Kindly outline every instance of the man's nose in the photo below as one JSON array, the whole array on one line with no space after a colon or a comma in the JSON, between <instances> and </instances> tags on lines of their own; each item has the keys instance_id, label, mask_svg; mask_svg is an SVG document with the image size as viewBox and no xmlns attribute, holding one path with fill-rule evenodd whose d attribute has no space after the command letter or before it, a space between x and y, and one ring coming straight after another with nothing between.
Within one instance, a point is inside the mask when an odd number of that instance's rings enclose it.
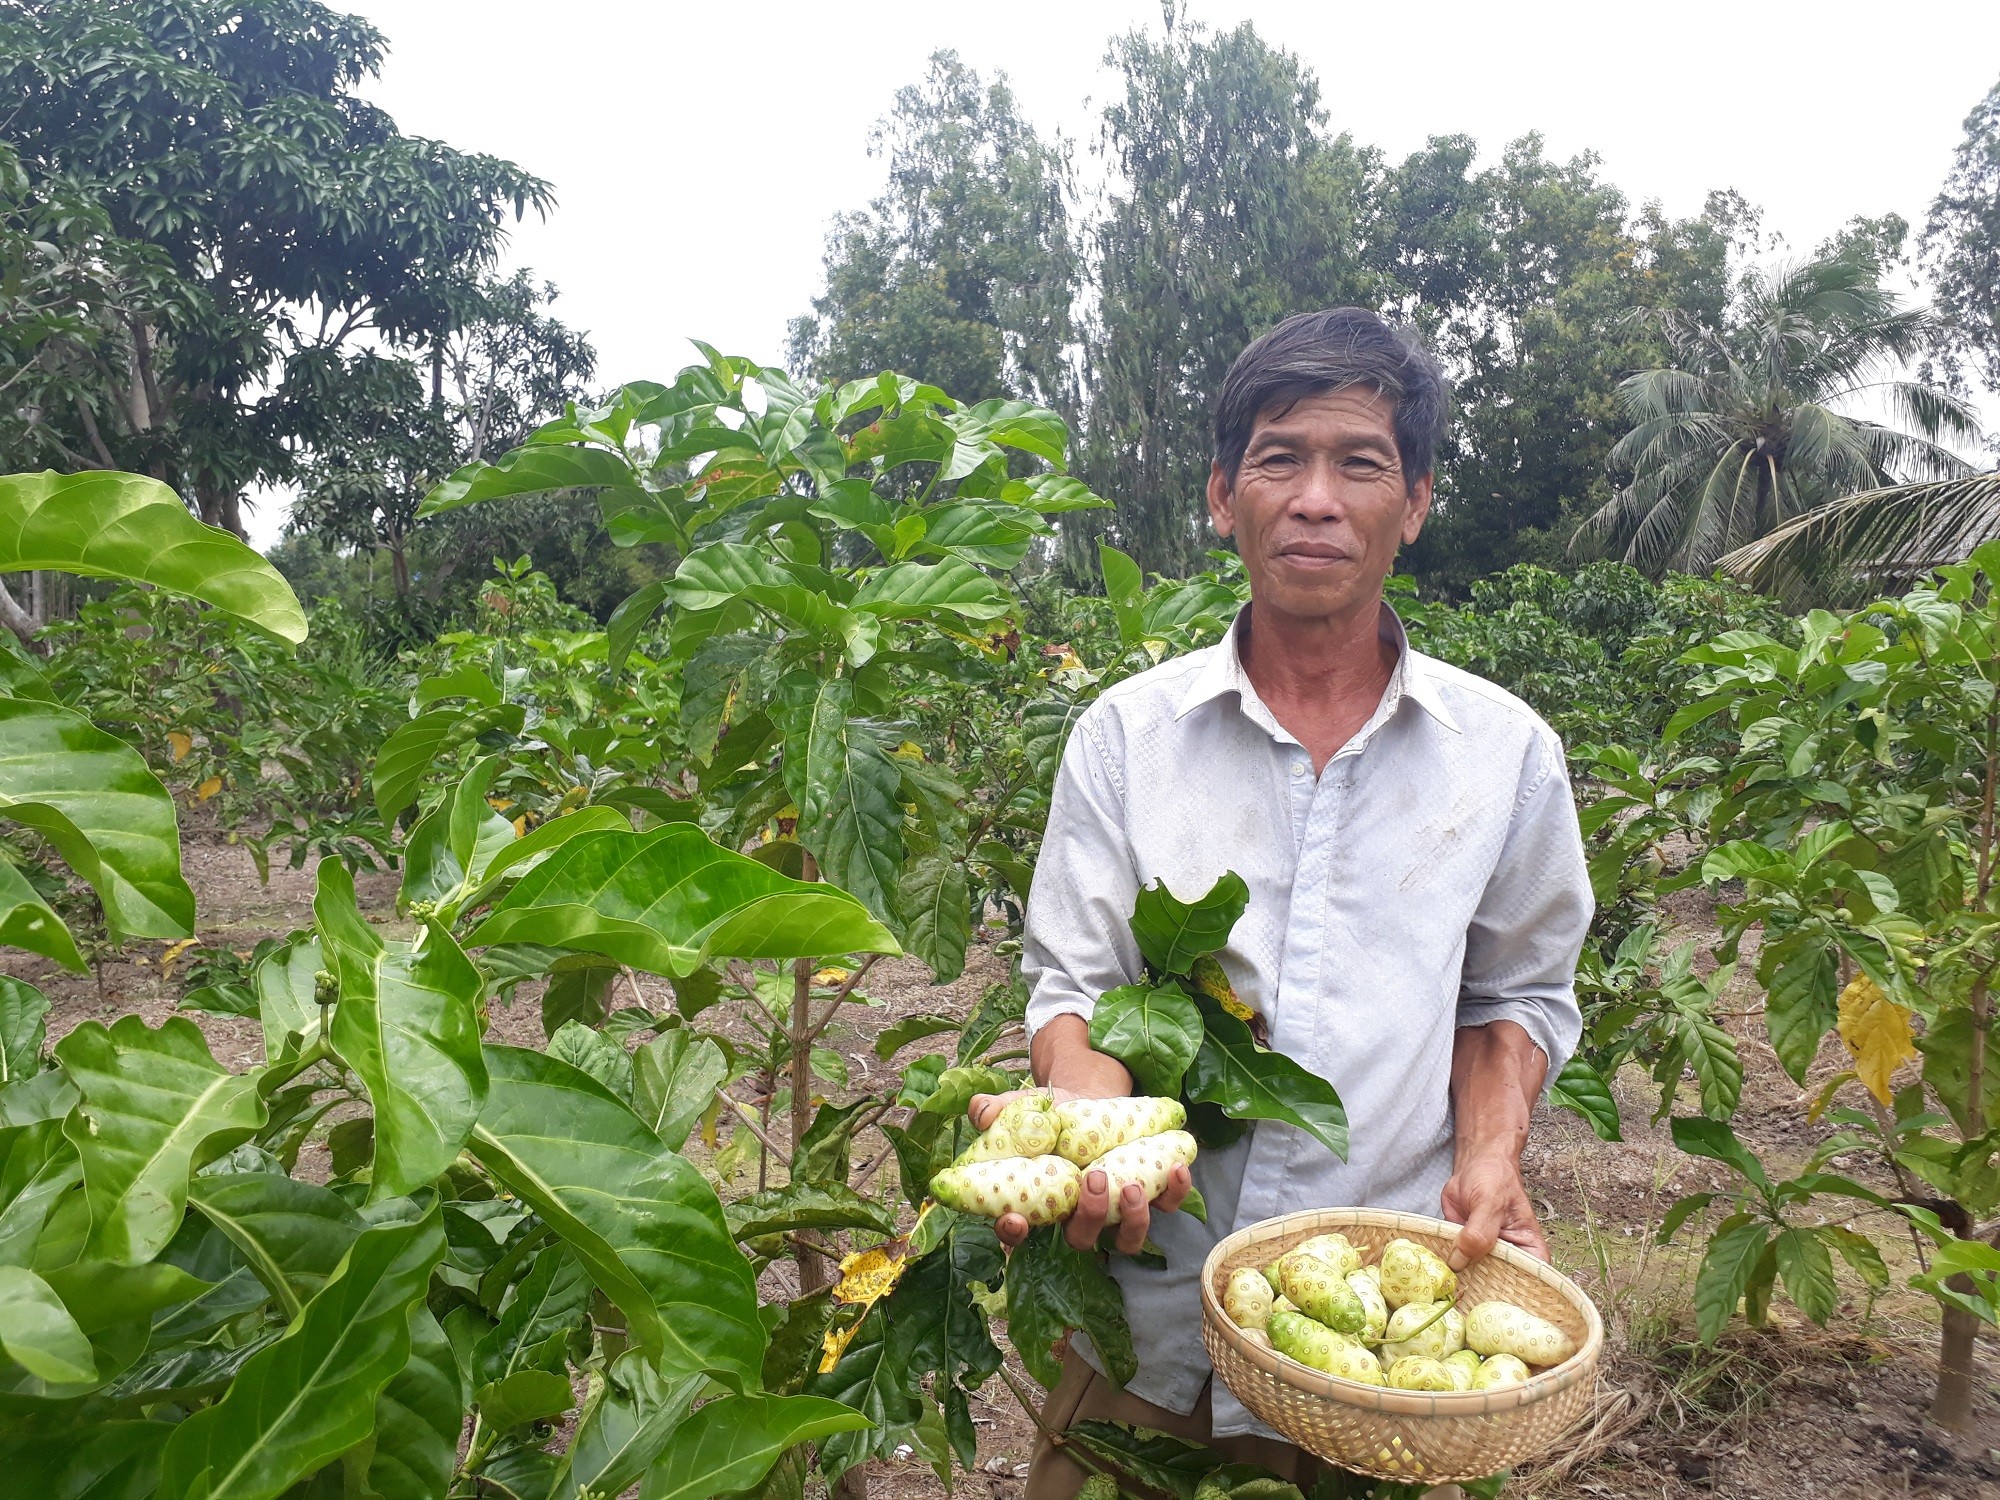
<instances>
[{"instance_id":1,"label":"man's nose","mask_svg":"<svg viewBox=\"0 0 2000 1500\"><path fill-rule=\"evenodd\" d=\"M1316 461L1305 464L1291 498L1289 511L1295 518L1320 521L1341 519L1345 512L1342 478L1337 465L1326 461Z\"/></svg>"}]
</instances>

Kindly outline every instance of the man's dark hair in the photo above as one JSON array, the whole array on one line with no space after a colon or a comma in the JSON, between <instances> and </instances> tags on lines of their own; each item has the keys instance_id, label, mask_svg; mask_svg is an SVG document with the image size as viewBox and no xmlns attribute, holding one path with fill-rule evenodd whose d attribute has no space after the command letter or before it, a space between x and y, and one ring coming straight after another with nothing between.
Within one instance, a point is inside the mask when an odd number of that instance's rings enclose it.
<instances>
[{"instance_id":1,"label":"man's dark hair","mask_svg":"<svg viewBox=\"0 0 2000 1500\"><path fill-rule=\"evenodd\" d=\"M1440 367L1414 331L1392 326L1370 310L1342 307L1292 315L1250 344L1234 361L1223 383L1215 414L1214 458L1233 486L1258 417L1283 415L1304 398L1350 385L1369 386L1393 402L1393 430L1407 489L1433 470L1437 445L1444 432L1449 391Z\"/></svg>"}]
</instances>

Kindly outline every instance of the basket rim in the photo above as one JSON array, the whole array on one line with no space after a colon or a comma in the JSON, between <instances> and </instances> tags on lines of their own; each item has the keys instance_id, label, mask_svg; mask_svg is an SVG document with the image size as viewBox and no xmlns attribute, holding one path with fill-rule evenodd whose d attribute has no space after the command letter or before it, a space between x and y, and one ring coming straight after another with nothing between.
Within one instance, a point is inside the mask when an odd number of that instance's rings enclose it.
<instances>
[{"instance_id":1,"label":"basket rim","mask_svg":"<svg viewBox=\"0 0 2000 1500\"><path fill-rule=\"evenodd\" d=\"M1438 1218L1399 1211L1354 1207L1307 1210L1264 1220L1226 1236L1211 1251L1201 1271L1203 1318L1235 1357L1288 1387L1359 1409L1413 1417L1476 1417L1533 1405L1594 1376L1604 1337L1602 1318L1591 1299L1563 1274L1510 1243L1497 1242L1490 1254L1545 1283L1575 1307L1586 1324L1586 1336L1576 1355L1521 1384L1481 1391L1415 1392L1345 1380L1318 1370L1250 1341L1222 1310L1216 1284L1223 1261L1245 1246L1306 1230L1322 1232L1358 1224L1455 1241L1462 1227Z\"/></svg>"}]
</instances>

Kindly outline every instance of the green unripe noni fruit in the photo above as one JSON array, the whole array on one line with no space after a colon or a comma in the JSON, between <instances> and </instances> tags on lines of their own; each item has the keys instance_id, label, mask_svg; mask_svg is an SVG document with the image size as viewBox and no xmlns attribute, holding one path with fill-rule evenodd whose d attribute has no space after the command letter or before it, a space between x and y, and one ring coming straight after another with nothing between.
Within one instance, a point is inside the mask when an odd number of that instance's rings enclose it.
<instances>
[{"instance_id":1,"label":"green unripe noni fruit","mask_svg":"<svg viewBox=\"0 0 2000 1500\"><path fill-rule=\"evenodd\" d=\"M1272 1311L1274 1299L1268 1283L1261 1272L1250 1268L1244 1268L1231 1273L1222 1298L1224 1312L1240 1329L1265 1329Z\"/></svg>"},{"instance_id":2,"label":"green unripe noni fruit","mask_svg":"<svg viewBox=\"0 0 2000 1500\"><path fill-rule=\"evenodd\" d=\"M1106 1174L1109 1205L1105 1223L1116 1224L1122 1220L1122 1188L1134 1182L1141 1188L1144 1202L1149 1202L1163 1191L1174 1167L1191 1165L1199 1149L1193 1136L1185 1131L1174 1129L1128 1142L1092 1161L1083 1169L1085 1174L1101 1170Z\"/></svg>"},{"instance_id":3,"label":"green unripe noni fruit","mask_svg":"<svg viewBox=\"0 0 2000 1500\"><path fill-rule=\"evenodd\" d=\"M1361 1303L1364 1315L1364 1325L1359 1335L1366 1343L1379 1343L1384 1335L1390 1311L1380 1291L1378 1281L1366 1273L1366 1269L1348 1274L1345 1281Z\"/></svg>"},{"instance_id":4,"label":"green unripe noni fruit","mask_svg":"<svg viewBox=\"0 0 2000 1500\"><path fill-rule=\"evenodd\" d=\"M1531 1377L1529 1367L1516 1356L1502 1353L1490 1356L1483 1360L1472 1381L1472 1388L1476 1390L1490 1389L1524 1383Z\"/></svg>"},{"instance_id":5,"label":"green unripe noni fruit","mask_svg":"<svg viewBox=\"0 0 2000 1500\"><path fill-rule=\"evenodd\" d=\"M1437 1302L1407 1303L1393 1312L1388 1322L1382 1347L1383 1357L1393 1364L1406 1357L1421 1356L1442 1361L1465 1346L1464 1317L1458 1310Z\"/></svg>"},{"instance_id":6,"label":"green unripe noni fruit","mask_svg":"<svg viewBox=\"0 0 2000 1500\"><path fill-rule=\"evenodd\" d=\"M952 1165L961 1166L975 1162L1016 1157L1036 1157L1055 1154L1061 1131L1061 1122L1055 1114L1053 1101L1046 1095L1031 1092L1015 1099L1005 1106L987 1129L974 1140Z\"/></svg>"},{"instance_id":7,"label":"green unripe noni fruit","mask_svg":"<svg viewBox=\"0 0 2000 1500\"><path fill-rule=\"evenodd\" d=\"M951 1167L933 1176L929 1191L941 1203L958 1211L996 1220L1009 1213L1019 1213L1033 1226L1054 1223L1073 1212L1077 1204L1081 1177L1077 1166L1055 1155L1030 1158L1015 1157Z\"/></svg>"},{"instance_id":8,"label":"green unripe noni fruit","mask_svg":"<svg viewBox=\"0 0 2000 1500\"><path fill-rule=\"evenodd\" d=\"M1056 1152L1081 1168L1129 1142L1182 1128L1187 1112L1177 1099L1141 1097L1096 1100L1065 1100L1053 1109L1062 1127Z\"/></svg>"},{"instance_id":9,"label":"green unripe noni fruit","mask_svg":"<svg viewBox=\"0 0 2000 1500\"><path fill-rule=\"evenodd\" d=\"M1486 1301L1475 1306L1466 1318L1465 1333L1467 1345L1483 1355L1511 1354L1530 1365L1545 1366L1559 1364L1576 1354L1576 1342L1551 1322L1508 1302Z\"/></svg>"},{"instance_id":10,"label":"green unripe noni fruit","mask_svg":"<svg viewBox=\"0 0 2000 1500\"><path fill-rule=\"evenodd\" d=\"M1381 1289L1390 1307L1397 1310L1407 1304L1451 1299L1457 1294L1456 1276L1441 1258L1427 1248L1407 1239L1398 1238L1386 1245L1379 1261Z\"/></svg>"},{"instance_id":11,"label":"green unripe noni fruit","mask_svg":"<svg viewBox=\"0 0 2000 1500\"><path fill-rule=\"evenodd\" d=\"M1360 1298L1333 1264L1316 1256L1294 1254L1286 1256L1279 1267L1282 1294L1310 1317L1336 1332L1351 1336L1362 1334L1366 1326L1366 1311Z\"/></svg>"},{"instance_id":12,"label":"green unripe noni fruit","mask_svg":"<svg viewBox=\"0 0 2000 1500\"><path fill-rule=\"evenodd\" d=\"M1276 1351L1322 1372L1368 1384L1382 1384L1381 1365L1370 1352L1354 1340L1328 1329L1302 1313L1273 1312L1268 1331Z\"/></svg>"},{"instance_id":13,"label":"green unripe noni fruit","mask_svg":"<svg viewBox=\"0 0 2000 1500\"><path fill-rule=\"evenodd\" d=\"M1112 1475L1100 1472L1091 1475L1086 1479L1077 1496L1077 1500L1118 1500L1119 1490L1116 1480Z\"/></svg>"},{"instance_id":14,"label":"green unripe noni fruit","mask_svg":"<svg viewBox=\"0 0 2000 1500\"><path fill-rule=\"evenodd\" d=\"M1395 1360L1388 1369L1387 1384L1392 1388L1415 1391L1448 1392L1459 1389L1451 1370L1440 1360L1424 1356L1408 1356Z\"/></svg>"}]
</instances>

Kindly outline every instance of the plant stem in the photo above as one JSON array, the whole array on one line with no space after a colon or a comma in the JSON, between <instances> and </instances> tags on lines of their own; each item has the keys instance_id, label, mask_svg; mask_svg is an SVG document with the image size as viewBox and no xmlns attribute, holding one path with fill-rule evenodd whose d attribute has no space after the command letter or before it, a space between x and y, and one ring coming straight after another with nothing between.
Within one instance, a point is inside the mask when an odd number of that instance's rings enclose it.
<instances>
[{"instance_id":1,"label":"plant stem","mask_svg":"<svg viewBox=\"0 0 2000 1500\"><path fill-rule=\"evenodd\" d=\"M748 1107L719 1088L715 1096L732 1109L740 1121L767 1150L789 1167L791 1157L777 1142L773 1141Z\"/></svg>"},{"instance_id":2,"label":"plant stem","mask_svg":"<svg viewBox=\"0 0 2000 1500\"><path fill-rule=\"evenodd\" d=\"M796 1163L802 1149L802 1144L813 1123L811 1056L814 1032L811 1012L813 960L806 958L794 960L790 1039L791 1108L791 1162ZM801 1248L794 1248L802 1294L809 1295L825 1285L825 1266L823 1260Z\"/></svg>"}]
</instances>

